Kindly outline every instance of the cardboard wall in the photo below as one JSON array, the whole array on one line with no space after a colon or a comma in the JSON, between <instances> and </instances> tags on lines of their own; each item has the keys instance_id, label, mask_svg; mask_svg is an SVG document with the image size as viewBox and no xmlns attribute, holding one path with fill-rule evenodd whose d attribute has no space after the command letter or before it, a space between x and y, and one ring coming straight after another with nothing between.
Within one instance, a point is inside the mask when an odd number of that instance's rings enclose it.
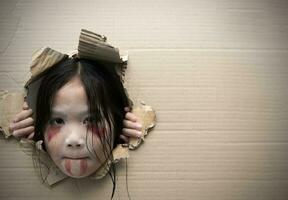
<instances>
[{"instance_id":1,"label":"cardboard wall","mask_svg":"<svg viewBox=\"0 0 288 200\"><path fill-rule=\"evenodd\" d=\"M158 199L173 200L284 200L288 199L288 158L287 160L288 134L288 2L284 0L205 0L201 1L193 0L153 0L139 1L125 0L121 1L73 0L25 0L1 0L0 8L0 89L20 90L29 76L29 62L33 51L45 45L64 52L77 48L80 29L85 28L106 35L110 43L122 50L128 50L130 56L126 80L126 84L132 98L137 102L143 100L156 109L158 121L156 127L139 149L131 154L128 163L128 182L131 199L144 200ZM0 139L0 199L62 199L110 199L112 188L109 176L100 181L82 180L68 180L51 189L41 184L41 180L36 176L31 159L18 146L16 141ZM118 165L118 189L114 199L127 199L125 174L125 163Z\"/></svg>"}]
</instances>

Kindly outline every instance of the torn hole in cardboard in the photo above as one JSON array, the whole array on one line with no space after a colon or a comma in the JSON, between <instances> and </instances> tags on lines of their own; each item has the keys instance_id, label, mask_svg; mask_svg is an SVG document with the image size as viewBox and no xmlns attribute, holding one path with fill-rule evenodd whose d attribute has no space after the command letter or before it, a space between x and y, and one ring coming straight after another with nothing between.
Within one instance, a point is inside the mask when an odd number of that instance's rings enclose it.
<instances>
[{"instance_id":1,"label":"torn hole in cardboard","mask_svg":"<svg viewBox=\"0 0 288 200\"><path fill-rule=\"evenodd\" d=\"M31 77L25 85L27 92L26 99L30 108L32 108L34 114L33 118L35 119L37 93L42 79L50 68L56 65L69 57L76 57L95 60L107 61L114 64L115 69L123 82L128 61L128 53L120 56L119 50L106 42L107 38L104 36L82 29L79 40L78 51L73 51L71 55L61 53L48 47L41 48L34 53L32 57L30 69L31 73ZM112 152L113 162L116 163L123 159L129 158L129 150L133 150L139 147L148 133L156 124L156 114L152 107L148 106L143 102L139 105L133 107L132 111L139 119L142 124L141 137L139 138L130 138L128 145L119 144ZM21 139L20 144L24 152L32 157L33 155L32 151L38 155L39 162L39 166L44 174L49 185L52 185L68 177L54 164L47 152L43 150L42 145L43 141L34 141L26 139ZM14 116L22 110L23 101L26 94L22 93L10 93L7 91L0 91L0 110L1 114L0 123L1 132L3 132L6 138L10 136L9 129L9 124ZM112 163L106 162L92 175L89 177L99 179L106 175Z\"/></svg>"}]
</instances>

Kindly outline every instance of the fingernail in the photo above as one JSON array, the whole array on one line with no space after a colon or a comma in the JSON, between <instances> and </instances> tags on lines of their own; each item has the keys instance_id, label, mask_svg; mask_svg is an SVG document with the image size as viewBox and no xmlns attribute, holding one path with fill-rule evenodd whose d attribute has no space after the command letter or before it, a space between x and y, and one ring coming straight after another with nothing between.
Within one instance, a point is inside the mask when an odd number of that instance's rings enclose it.
<instances>
[{"instance_id":1,"label":"fingernail","mask_svg":"<svg viewBox=\"0 0 288 200\"><path fill-rule=\"evenodd\" d=\"M129 147L129 144L128 143L124 143L123 145L122 143L122 147Z\"/></svg>"},{"instance_id":2,"label":"fingernail","mask_svg":"<svg viewBox=\"0 0 288 200\"><path fill-rule=\"evenodd\" d=\"M137 128L142 128L142 124L138 123L136 124Z\"/></svg>"},{"instance_id":3,"label":"fingernail","mask_svg":"<svg viewBox=\"0 0 288 200\"><path fill-rule=\"evenodd\" d=\"M14 124L10 124L9 127L10 130L13 130L14 128Z\"/></svg>"},{"instance_id":4,"label":"fingernail","mask_svg":"<svg viewBox=\"0 0 288 200\"><path fill-rule=\"evenodd\" d=\"M142 132L140 131L138 131L138 137L142 137Z\"/></svg>"}]
</instances>

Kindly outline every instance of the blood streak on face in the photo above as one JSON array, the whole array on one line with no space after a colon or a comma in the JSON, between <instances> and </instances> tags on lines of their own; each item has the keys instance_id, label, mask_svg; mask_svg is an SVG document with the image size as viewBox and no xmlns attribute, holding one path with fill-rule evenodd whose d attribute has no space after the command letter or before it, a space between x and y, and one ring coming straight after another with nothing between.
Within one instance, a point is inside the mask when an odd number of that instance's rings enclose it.
<instances>
[{"instance_id":1,"label":"blood streak on face","mask_svg":"<svg viewBox=\"0 0 288 200\"><path fill-rule=\"evenodd\" d=\"M87 169L87 160L86 159L82 159L80 162L80 171L81 169L80 173L81 175L85 174L85 173Z\"/></svg>"},{"instance_id":2,"label":"blood streak on face","mask_svg":"<svg viewBox=\"0 0 288 200\"><path fill-rule=\"evenodd\" d=\"M70 159L66 159L65 162L65 168L67 172L71 175L72 175L71 168L71 160Z\"/></svg>"},{"instance_id":3,"label":"blood streak on face","mask_svg":"<svg viewBox=\"0 0 288 200\"><path fill-rule=\"evenodd\" d=\"M58 126L49 126L47 132L48 138L48 142L50 142L53 137L59 133L60 129L60 127Z\"/></svg>"},{"instance_id":4,"label":"blood streak on face","mask_svg":"<svg viewBox=\"0 0 288 200\"><path fill-rule=\"evenodd\" d=\"M97 125L93 124L89 125L88 126L88 130L89 130L94 134L99 135L97 136L102 137L106 130L106 129L102 127L98 127Z\"/></svg>"}]
</instances>

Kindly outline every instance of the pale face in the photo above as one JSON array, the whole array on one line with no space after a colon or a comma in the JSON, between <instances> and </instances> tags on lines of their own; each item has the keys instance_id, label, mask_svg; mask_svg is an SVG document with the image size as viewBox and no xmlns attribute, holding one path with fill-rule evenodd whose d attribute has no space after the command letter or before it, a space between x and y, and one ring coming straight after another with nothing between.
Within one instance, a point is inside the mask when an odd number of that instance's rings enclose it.
<instances>
[{"instance_id":1,"label":"pale face","mask_svg":"<svg viewBox=\"0 0 288 200\"><path fill-rule=\"evenodd\" d=\"M100 141L100 137L103 132L104 128L97 128L91 124L91 119L93 122L93 117L89 116L87 101L87 97L81 81L78 77L75 77L65 85L57 92L53 101L51 118L46 126L44 136L46 148L50 156L54 162L60 169L63 172L70 177L79 178L89 176L99 168L106 160L103 152L104 148Z\"/></svg>"}]
</instances>

